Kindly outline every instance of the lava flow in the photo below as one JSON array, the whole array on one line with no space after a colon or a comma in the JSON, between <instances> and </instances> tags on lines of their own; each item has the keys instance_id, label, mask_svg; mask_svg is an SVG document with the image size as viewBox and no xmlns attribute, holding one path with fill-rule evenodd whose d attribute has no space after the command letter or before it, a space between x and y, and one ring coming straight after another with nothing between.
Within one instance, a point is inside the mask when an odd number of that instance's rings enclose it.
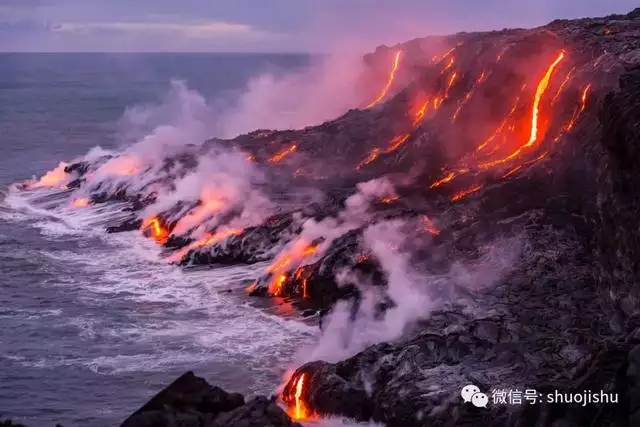
<instances>
[{"instance_id":1,"label":"lava flow","mask_svg":"<svg viewBox=\"0 0 640 427\"><path fill-rule=\"evenodd\" d=\"M305 387L306 374L304 373L297 378L293 384L293 389L288 392L283 392L282 396L282 400L287 406L289 415L292 419L300 421L308 420L314 418L314 414L308 407L303 398Z\"/></svg>"},{"instance_id":2,"label":"lava flow","mask_svg":"<svg viewBox=\"0 0 640 427\"><path fill-rule=\"evenodd\" d=\"M380 103L387 95L395 79L397 71L399 67L402 55L402 51L397 51L394 57L392 68L389 74L389 77L387 83L377 98L364 108L367 109L371 108Z\"/></svg>"},{"instance_id":3,"label":"lava flow","mask_svg":"<svg viewBox=\"0 0 640 427\"><path fill-rule=\"evenodd\" d=\"M154 216L144 221L141 228L142 232L148 232L158 243L163 244L167 239L170 233L164 226L158 217Z\"/></svg>"},{"instance_id":4,"label":"lava flow","mask_svg":"<svg viewBox=\"0 0 640 427\"><path fill-rule=\"evenodd\" d=\"M200 239L190 244L176 252L166 259L169 262L177 262L183 259L191 250L206 247L212 246L217 243L221 242L229 237L242 234L243 229L238 229L232 228L213 233L207 233Z\"/></svg>"},{"instance_id":5,"label":"lava flow","mask_svg":"<svg viewBox=\"0 0 640 427\"><path fill-rule=\"evenodd\" d=\"M295 152L297 150L297 146L296 144L292 144L287 148L275 154L271 157L270 156L269 162L273 164L281 162L284 158Z\"/></svg>"},{"instance_id":6,"label":"lava flow","mask_svg":"<svg viewBox=\"0 0 640 427\"><path fill-rule=\"evenodd\" d=\"M565 58L565 52L562 50L548 68L544 76L539 82L537 86L533 103L531 116L530 135L528 141L507 156L502 158L482 163L478 166L482 169L488 169L512 160L520 155L524 149L531 148L541 139L539 136L545 130L540 128L540 121L541 109L540 107L541 101L547 90L549 83L554 72L559 63Z\"/></svg>"},{"instance_id":7,"label":"lava flow","mask_svg":"<svg viewBox=\"0 0 640 427\"><path fill-rule=\"evenodd\" d=\"M204 187L201 192L200 197L200 204L178 220L175 227L174 234L181 235L191 230L195 227L202 225L203 222L222 211L226 207L228 206L228 201L221 192L221 190L216 188Z\"/></svg>"},{"instance_id":8,"label":"lava flow","mask_svg":"<svg viewBox=\"0 0 640 427\"><path fill-rule=\"evenodd\" d=\"M69 176L65 171L65 168L69 165L64 162L60 162L56 168L48 172L44 175L36 182L29 182L25 183L25 187L29 189L47 188L60 187L64 187L64 183L68 180Z\"/></svg>"},{"instance_id":9,"label":"lava flow","mask_svg":"<svg viewBox=\"0 0 640 427\"><path fill-rule=\"evenodd\" d=\"M284 284L287 278L287 271L300 265L303 260L317 253L318 245L310 244L301 239L293 243L289 248L284 250L278 257L273 264L269 266L268 271L272 276L268 288L270 295L279 296L282 294Z\"/></svg>"},{"instance_id":10,"label":"lava flow","mask_svg":"<svg viewBox=\"0 0 640 427\"><path fill-rule=\"evenodd\" d=\"M439 235L440 231L434 223L428 216L424 215L422 217L423 229L427 232L435 236Z\"/></svg>"},{"instance_id":11,"label":"lava flow","mask_svg":"<svg viewBox=\"0 0 640 427\"><path fill-rule=\"evenodd\" d=\"M74 199L72 202L72 206L76 207L77 208L83 208L88 206L90 201L86 198L81 198L77 199Z\"/></svg>"},{"instance_id":12,"label":"lava flow","mask_svg":"<svg viewBox=\"0 0 640 427\"><path fill-rule=\"evenodd\" d=\"M99 173L102 173L110 175L123 176L132 176L139 172L142 167L142 160L136 156L132 155L126 155L114 158L105 163L99 170Z\"/></svg>"},{"instance_id":13,"label":"lava flow","mask_svg":"<svg viewBox=\"0 0 640 427\"><path fill-rule=\"evenodd\" d=\"M516 130L526 125L521 124L516 115L522 94L527 85L522 86L521 91L507 114L490 136L477 146L472 157L464 159L461 166L456 170L450 170L441 178L430 184L428 188L435 188L450 182L459 175L469 172L471 161L475 157L483 156L485 159L476 165L481 170L487 170L504 164L517 158L527 150L539 146L549 126L550 120L550 113L543 109L543 101L546 97L551 80L558 66L566 57L565 50L561 50L549 65L544 74L538 82L530 111L527 139L498 158L490 158L491 154L504 151L505 145L511 138L517 138ZM547 152L535 159L521 162L502 175L502 179L507 178L527 166L545 157ZM586 100L590 85L583 90L581 106L576 112L570 122L564 128L565 132L570 130L574 123L585 108ZM469 188L456 193L452 196L451 201L457 201L481 189L484 185L477 183ZM565 77L554 96L556 98L570 79L573 69ZM545 103L544 107L549 106L554 102L550 101ZM553 141L557 141L560 137L556 137ZM482 79L478 79L477 83Z\"/></svg>"}]
</instances>

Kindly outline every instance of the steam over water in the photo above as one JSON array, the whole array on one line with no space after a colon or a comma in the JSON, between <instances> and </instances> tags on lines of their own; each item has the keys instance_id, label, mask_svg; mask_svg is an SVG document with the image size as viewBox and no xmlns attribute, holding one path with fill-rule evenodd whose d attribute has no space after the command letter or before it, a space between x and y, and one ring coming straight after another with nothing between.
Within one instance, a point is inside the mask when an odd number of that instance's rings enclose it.
<instances>
[{"instance_id":1,"label":"steam over water","mask_svg":"<svg viewBox=\"0 0 640 427\"><path fill-rule=\"evenodd\" d=\"M115 425L183 371L191 370L230 391L268 394L273 390L297 349L313 340L317 329L253 307L240 291L245 280L255 278L264 265L187 272L159 260L157 245L134 233L108 235L103 231L107 219L116 219L121 206L112 205L72 210L66 198L51 197L46 190L29 194L10 191L9 185L51 169L61 160L85 154L91 147L114 148L143 135L146 128L186 110L200 126L193 138L216 133L216 112L224 110L251 77L268 70L276 75L304 66L309 59L301 56L191 55L19 55L0 55L0 247L0 417L10 417L33 426L65 425L100 426ZM202 97L193 101L180 85L171 88L171 79L183 80Z\"/></svg>"}]
</instances>

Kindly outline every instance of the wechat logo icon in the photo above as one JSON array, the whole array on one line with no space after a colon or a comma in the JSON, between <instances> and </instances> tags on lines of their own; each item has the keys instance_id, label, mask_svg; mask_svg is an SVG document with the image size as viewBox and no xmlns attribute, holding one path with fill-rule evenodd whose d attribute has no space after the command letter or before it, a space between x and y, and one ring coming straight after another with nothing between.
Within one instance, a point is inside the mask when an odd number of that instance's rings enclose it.
<instances>
[{"instance_id":1,"label":"wechat logo icon","mask_svg":"<svg viewBox=\"0 0 640 427\"><path fill-rule=\"evenodd\" d=\"M474 406L479 408L482 407L486 408L489 400L488 396L484 393L476 386L472 384L469 384L462 388L461 392L461 396L465 403L472 403Z\"/></svg>"}]
</instances>

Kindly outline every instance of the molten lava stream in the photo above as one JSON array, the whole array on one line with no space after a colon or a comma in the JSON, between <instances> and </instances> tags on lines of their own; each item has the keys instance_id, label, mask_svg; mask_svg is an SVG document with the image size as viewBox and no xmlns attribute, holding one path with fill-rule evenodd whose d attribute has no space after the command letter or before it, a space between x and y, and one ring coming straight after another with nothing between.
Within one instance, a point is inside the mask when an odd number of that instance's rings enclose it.
<instances>
[{"instance_id":1,"label":"molten lava stream","mask_svg":"<svg viewBox=\"0 0 640 427\"><path fill-rule=\"evenodd\" d=\"M200 239L192 243L181 249L167 258L167 262L177 262L183 259L191 250L211 246L224 240L232 236L242 234L243 229L227 229L214 233L207 233Z\"/></svg>"},{"instance_id":2,"label":"molten lava stream","mask_svg":"<svg viewBox=\"0 0 640 427\"><path fill-rule=\"evenodd\" d=\"M274 296L282 296L284 285L287 278L287 271L298 266L307 258L313 255L317 252L319 245L310 244L301 239L293 243L290 247L285 249L277 258L273 264L269 266L267 271L272 275L268 288L269 293Z\"/></svg>"},{"instance_id":3,"label":"molten lava stream","mask_svg":"<svg viewBox=\"0 0 640 427\"><path fill-rule=\"evenodd\" d=\"M304 399L305 387L308 387L307 378L307 373L302 373L293 383L289 390L285 389L281 397L287 408L287 412L292 419L298 421L309 421L317 418Z\"/></svg>"},{"instance_id":4,"label":"molten lava stream","mask_svg":"<svg viewBox=\"0 0 640 427\"><path fill-rule=\"evenodd\" d=\"M26 181L24 187L27 189L52 188L56 187L65 188L64 184L69 178L69 174L65 173L65 168L69 165L64 162L60 162L57 167L43 175L39 180L35 182L31 181Z\"/></svg>"},{"instance_id":5,"label":"molten lava stream","mask_svg":"<svg viewBox=\"0 0 640 427\"><path fill-rule=\"evenodd\" d=\"M381 150L378 148L373 148L372 150L366 158L357 165L355 169L358 170L374 161L375 160L379 157Z\"/></svg>"},{"instance_id":6,"label":"molten lava stream","mask_svg":"<svg viewBox=\"0 0 640 427\"><path fill-rule=\"evenodd\" d=\"M462 109L470 100L477 89L477 87L485 81L487 74L484 70L481 74L471 88L466 94L462 101L458 105L452 117L451 121L452 125L457 119Z\"/></svg>"},{"instance_id":7,"label":"molten lava stream","mask_svg":"<svg viewBox=\"0 0 640 427\"><path fill-rule=\"evenodd\" d=\"M467 196L476 192L483 188L483 185L477 184L465 190L456 193L452 196L451 201L457 201L467 197Z\"/></svg>"},{"instance_id":8,"label":"molten lava stream","mask_svg":"<svg viewBox=\"0 0 640 427\"><path fill-rule=\"evenodd\" d=\"M72 202L72 206L76 208L84 208L88 206L90 202L89 199L85 198L81 198L77 199L74 199Z\"/></svg>"},{"instance_id":9,"label":"molten lava stream","mask_svg":"<svg viewBox=\"0 0 640 427\"><path fill-rule=\"evenodd\" d=\"M452 181L456 176L456 172L449 172L447 175L431 184L429 187L431 189L435 188Z\"/></svg>"},{"instance_id":10,"label":"molten lava stream","mask_svg":"<svg viewBox=\"0 0 640 427\"><path fill-rule=\"evenodd\" d=\"M144 232L149 232L156 242L160 244L164 244L168 238L170 233L163 225L158 217L151 217L143 222L141 229Z\"/></svg>"},{"instance_id":11,"label":"molten lava stream","mask_svg":"<svg viewBox=\"0 0 640 427\"><path fill-rule=\"evenodd\" d=\"M273 155L269 160L269 162L273 164L281 162L284 158L295 152L297 149L297 145L292 143L289 147Z\"/></svg>"},{"instance_id":12,"label":"molten lava stream","mask_svg":"<svg viewBox=\"0 0 640 427\"><path fill-rule=\"evenodd\" d=\"M428 216L424 215L420 218L422 219L423 229L427 232L435 236L439 235L440 231L434 223Z\"/></svg>"},{"instance_id":13,"label":"molten lava stream","mask_svg":"<svg viewBox=\"0 0 640 427\"><path fill-rule=\"evenodd\" d=\"M510 154L504 157L494 160L484 162L479 164L480 169L488 169L502 164L514 159L520 155L525 149L529 149L535 146L541 140L541 136L546 130L540 128L541 105L542 99L546 93L551 78L557 66L566 56L565 51L561 51L553 62L548 67L546 72L539 82L537 86L533 103L531 116L530 135L528 141L520 146Z\"/></svg>"},{"instance_id":14,"label":"molten lava stream","mask_svg":"<svg viewBox=\"0 0 640 427\"><path fill-rule=\"evenodd\" d=\"M380 93L378 97L365 107L366 110L373 107L380 103L387 95L395 79L397 71L399 67L402 54L401 50L395 53L391 70L389 74L388 80L385 86Z\"/></svg>"}]
</instances>

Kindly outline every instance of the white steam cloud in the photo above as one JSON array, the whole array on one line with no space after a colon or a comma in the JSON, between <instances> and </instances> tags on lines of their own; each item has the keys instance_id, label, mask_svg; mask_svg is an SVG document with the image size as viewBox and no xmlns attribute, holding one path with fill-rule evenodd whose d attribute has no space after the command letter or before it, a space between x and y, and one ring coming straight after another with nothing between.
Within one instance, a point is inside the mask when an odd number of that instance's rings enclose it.
<instances>
[{"instance_id":1,"label":"white steam cloud","mask_svg":"<svg viewBox=\"0 0 640 427\"><path fill-rule=\"evenodd\" d=\"M298 129L323 122L340 116L348 110L359 106L362 102L362 96L359 92L356 83L365 69L361 56L331 55L333 56L313 58L308 68L281 76L270 74L263 74L250 81L245 92L240 96L234 106L222 114L220 132L222 137L231 137L257 129Z\"/></svg>"},{"instance_id":2,"label":"white steam cloud","mask_svg":"<svg viewBox=\"0 0 640 427\"><path fill-rule=\"evenodd\" d=\"M411 249L405 244L412 240L407 221L395 219L374 224L366 229L363 236L363 244L376 258L388 279L388 286L385 291L365 285L360 287L363 296L355 318L351 301L340 301L327 317L323 334L317 344L301 351L298 357L302 363L313 360L336 362L354 355L371 345L400 338L412 324L429 316L432 312L458 296L456 289L474 290L495 285L511 271L522 252L522 239L518 237L501 239L482 249L480 258L472 262L454 261L445 274L433 274L416 271L410 263ZM381 314L378 306L387 296L395 304ZM345 274L348 279L353 280L354 275Z\"/></svg>"}]
</instances>

